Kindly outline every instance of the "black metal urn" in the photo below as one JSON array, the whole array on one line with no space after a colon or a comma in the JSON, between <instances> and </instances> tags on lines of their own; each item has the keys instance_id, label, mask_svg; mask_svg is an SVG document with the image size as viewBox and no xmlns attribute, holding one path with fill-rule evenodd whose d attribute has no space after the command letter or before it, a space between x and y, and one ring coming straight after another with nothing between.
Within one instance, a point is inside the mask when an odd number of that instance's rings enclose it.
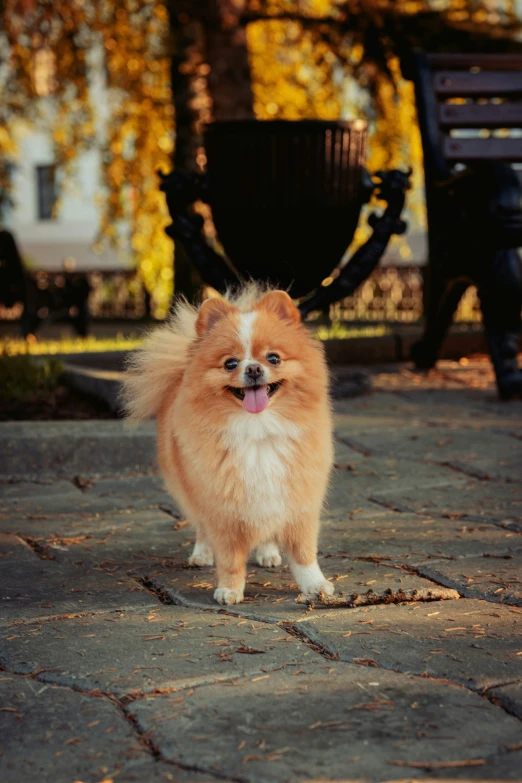
<instances>
[{"instance_id":1,"label":"black metal urn","mask_svg":"<svg viewBox=\"0 0 522 783\"><path fill-rule=\"evenodd\" d=\"M362 176L366 153L367 128L365 122L271 121L218 122L208 127L205 137L209 197L218 237L236 270L244 276L276 283L296 297L302 297L319 286L339 261L352 240L359 218L361 206L366 197Z\"/></svg>"},{"instance_id":2,"label":"black metal urn","mask_svg":"<svg viewBox=\"0 0 522 783\"><path fill-rule=\"evenodd\" d=\"M400 217L410 174L396 171L378 173L375 181L366 170L367 125L365 121L267 121L243 120L219 122L207 126L204 139L207 162L206 174L200 175L176 171L162 177L162 185L173 221L166 233L184 244L190 258L206 283L221 291L237 285L241 279L253 279L274 284L287 290L294 298L303 298L317 290L316 294L300 304L303 315L349 294L376 266L392 233L401 233L406 227ZM372 216L373 236L357 252L331 286L321 288L321 283L337 266L353 238L359 220L361 208L374 192L389 203L382 217ZM226 253L226 260L209 246L202 234L202 218L193 211L192 205L198 198L210 204L218 238Z\"/></svg>"}]
</instances>

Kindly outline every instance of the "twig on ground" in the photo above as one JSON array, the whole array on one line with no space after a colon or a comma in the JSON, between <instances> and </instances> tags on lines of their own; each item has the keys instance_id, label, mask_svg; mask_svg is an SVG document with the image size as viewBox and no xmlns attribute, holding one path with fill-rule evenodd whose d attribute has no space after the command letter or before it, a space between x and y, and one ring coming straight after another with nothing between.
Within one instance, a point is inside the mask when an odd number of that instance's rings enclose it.
<instances>
[{"instance_id":1,"label":"twig on ground","mask_svg":"<svg viewBox=\"0 0 522 783\"><path fill-rule=\"evenodd\" d=\"M460 598L459 594L456 590L442 587L435 587L431 588L419 588L407 590L400 589L396 592L390 588L378 593L371 589L362 594L353 593L349 595L340 594L329 596L322 593L317 597L313 597L301 594L296 600L297 603L306 604L319 608L338 607L355 607L368 605L415 602L424 602L444 600L455 600Z\"/></svg>"}]
</instances>

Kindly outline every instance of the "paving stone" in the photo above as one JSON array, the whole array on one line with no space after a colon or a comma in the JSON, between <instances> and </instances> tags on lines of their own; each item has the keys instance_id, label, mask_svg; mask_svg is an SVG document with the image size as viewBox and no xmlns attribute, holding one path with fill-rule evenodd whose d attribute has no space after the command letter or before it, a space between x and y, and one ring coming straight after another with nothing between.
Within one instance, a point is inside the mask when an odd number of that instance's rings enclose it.
<instances>
[{"instance_id":1,"label":"paving stone","mask_svg":"<svg viewBox=\"0 0 522 783\"><path fill-rule=\"evenodd\" d=\"M296 603L299 592L287 567L268 570L249 564L244 603L226 607L227 612L236 615L266 622L277 622L285 620L295 620L305 616L307 612L307 607ZM194 569L182 565L162 568L158 567L154 570L143 569L143 578L156 590L175 603L186 607L217 610L219 607L212 597L218 583L214 566Z\"/></svg>"},{"instance_id":2,"label":"paving stone","mask_svg":"<svg viewBox=\"0 0 522 783\"><path fill-rule=\"evenodd\" d=\"M252 565L249 567L244 603L227 607L227 612L267 622L298 621L308 616L309 608L302 604L295 604L299 591L287 566L269 570ZM362 594L371 589L382 593L389 588L409 590L433 587L433 582L385 564L347 560L341 562L331 558L318 558L326 576L335 584L337 593L349 596L355 593ZM171 600L184 606L207 609L216 607L213 597L216 581L215 568L190 569L173 567L162 569L152 573L146 573L146 578L154 588L168 596Z\"/></svg>"},{"instance_id":3,"label":"paving stone","mask_svg":"<svg viewBox=\"0 0 522 783\"><path fill-rule=\"evenodd\" d=\"M449 465L460 471L482 479L506 479L520 482L522 475L522 444L518 439L506 434L489 430L484 431L470 427L445 426L429 427L422 421L413 422L407 421L400 427L378 429L357 425L349 428L348 444L354 444L376 456L386 454L413 460L412 475L418 470L420 462L429 462ZM338 425L335 430L341 435L345 430Z\"/></svg>"},{"instance_id":4,"label":"paving stone","mask_svg":"<svg viewBox=\"0 0 522 783\"><path fill-rule=\"evenodd\" d=\"M521 646L522 614L506 607L497 607L481 601L461 599L457 601L407 605L367 607L359 609L327 609L315 611L309 620L299 623L299 631L311 640L342 660L356 663L370 659L383 668L420 675L424 674L456 682L476 690L522 678L522 656L517 655Z\"/></svg>"},{"instance_id":5,"label":"paving stone","mask_svg":"<svg viewBox=\"0 0 522 783\"><path fill-rule=\"evenodd\" d=\"M164 505L170 509L174 509L174 501L165 489L163 479L159 476L132 476L134 477L97 478L87 485L84 492L85 502L96 504L109 510L111 501L126 502L127 508L144 508Z\"/></svg>"},{"instance_id":6,"label":"paving stone","mask_svg":"<svg viewBox=\"0 0 522 783\"><path fill-rule=\"evenodd\" d=\"M105 514L84 519L71 516L55 518L13 520L10 526L12 531L26 537L45 555L59 562L100 568L113 574L126 574L141 577L158 569L188 568L187 561L194 545L195 533L188 523L162 511L153 509L144 511L126 511L115 514ZM190 573L196 573L193 568Z\"/></svg>"},{"instance_id":7,"label":"paving stone","mask_svg":"<svg viewBox=\"0 0 522 783\"><path fill-rule=\"evenodd\" d=\"M373 499L388 508L435 516L476 521L489 521L522 533L522 494L519 486L515 484L501 483L490 481L466 481L465 484L445 485L432 487L424 486L420 492L415 489L397 489L385 492L380 490L372 494Z\"/></svg>"},{"instance_id":8,"label":"paving stone","mask_svg":"<svg viewBox=\"0 0 522 783\"><path fill-rule=\"evenodd\" d=\"M136 692L149 693L157 689L181 689L207 682L230 679L246 674L255 675L287 666L294 667L318 656L309 646L276 626L209 612L200 612L179 607L159 605L156 609L137 612L123 612L106 616L90 616L0 629L0 663L11 672L25 674L40 670L37 679L86 691L96 689L119 696Z\"/></svg>"},{"instance_id":9,"label":"paving stone","mask_svg":"<svg viewBox=\"0 0 522 783\"><path fill-rule=\"evenodd\" d=\"M375 494L385 494L389 492L396 492L399 487L401 492L413 491L420 492L425 487L451 486L465 486L468 482L468 478L447 467L429 464L419 461L414 464L408 459L392 457L365 457L361 455L359 460L351 463L338 480L344 481L346 492L354 492L367 498Z\"/></svg>"},{"instance_id":10,"label":"paving stone","mask_svg":"<svg viewBox=\"0 0 522 783\"><path fill-rule=\"evenodd\" d=\"M43 542L49 552L60 561L79 563L86 565L97 565L114 573L121 572L138 576L159 566L167 568L187 566L187 560L194 545L195 534L188 528L175 529L178 523L171 517L160 512L136 512L104 519L103 528L86 532L82 535L70 538L57 536L46 538Z\"/></svg>"},{"instance_id":11,"label":"paving stone","mask_svg":"<svg viewBox=\"0 0 522 783\"><path fill-rule=\"evenodd\" d=\"M453 587L467 597L476 597L513 605L522 605L522 557L519 553L510 559L477 557L470 557L462 561L441 561L421 566L420 570L424 575L441 583L448 587Z\"/></svg>"},{"instance_id":12,"label":"paving stone","mask_svg":"<svg viewBox=\"0 0 522 783\"><path fill-rule=\"evenodd\" d=\"M31 481L14 480L10 481L0 481L0 510L3 511L7 510L11 511L22 501L29 500L33 498L48 497L49 499L66 494L76 497L80 490L69 480L63 479Z\"/></svg>"},{"instance_id":13,"label":"paving stone","mask_svg":"<svg viewBox=\"0 0 522 783\"><path fill-rule=\"evenodd\" d=\"M216 783L216 778L215 776L193 771L187 771L174 764L166 763L154 758L148 758L145 760L141 760L131 763L127 763L118 772L116 779L117 783Z\"/></svg>"},{"instance_id":14,"label":"paving stone","mask_svg":"<svg viewBox=\"0 0 522 783\"><path fill-rule=\"evenodd\" d=\"M511 714L515 715L522 720L522 680L521 682L508 684L501 687L495 688L490 691L489 695L497 699L504 709ZM519 647L521 646L519 638Z\"/></svg>"},{"instance_id":15,"label":"paving stone","mask_svg":"<svg viewBox=\"0 0 522 783\"><path fill-rule=\"evenodd\" d=\"M2 565L2 583L0 593L0 625L74 613L87 613L132 608L157 608L157 601L144 590L136 581L124 576L116 577L100 571L91 571L74 565L62 564L40 557L16 537L2 534L0 538L0 558Z\"/></svg>"},{"instance_id":16,"label":"paving stone","mask_svg":"<svg viewBox=\"0 0 522 783\"><path fill-rule=\"evenodd\" d=\"M81 520L69 517L62 519L32 523L22 522L16 525L18 533L22 529L50 557L62 562L101 567L113 573L122 572L140 575L145 567L149 569L161 564L185 566L194 542L194 534L184 521L175 519L169 514L152 509L147 511L131 511Z\"/></svg>"},{"instance_id":17,"label":"paving stone","mask_svg":"<svg viewBox=\"0 0 522 783\"><path fill-rule=\"evenodd\" d=\"M367 394L371 389L371 380L367 373L363 371L352 372L351 368L335 366L331 366L330 381L330 393L333 399L349 399Z\"/></svg>"},{"instance_id":18,"label":"paving stone","mask_svg":"<svg viewBox=\"0 0 522 783\"><path fill-rule=\"evenodd\" d=\"M111 541L111 535L124 535L132 532L139 543L141 535L145 541L147 536L152 538L156 530L158 545L160 536L172 536L176 531L183 530L186 538L190 533L191 529L187 522L167 510L154 508L137 510L130 507L93 514L41 514L7 517L0 521L2 532L15 534L35 540L43 546L53 547L51 555L55 556L74 546L79 546L84 535L85 540L96 538L100 546L105 541Z\"/></svg>"},{"instance_id":19,"label":"paving stone","mask_svg":"<svg viewBox=\"0 0 522 783\"><path fill-rule=\"evenodd\" d=\"M324 514L324 518L350 518L353 513L358 514L364 511L373 516L386 513L380 505L367 499L364 495L356 491L356 488L350 478L351 471L344 469L335 469L332 474L326 500Z\"/></svg>"},{"instance_id":20,"label":"paving stone","mask_svg":"<svg viewBox=\"0 0 522 783\"><path fill-rule=\"evenodd\" d=\"M85 520L73 517L16 521L10 528L29 537L51 557L59 561L87 565L100 565L105 569L139 575L155 566L185 567L194 543L194 531L184 520L177 520L167 513L151 510L107 515ZM372 512L355 509L348 518L335 519L329 518L324 521L320 539L320 549L327 559L363 557L380 558L384 561L416 564L437 557L456 557L475 553L508 554L522 548L522 541L517 534L486 524L466 524L457 521L425 519L419 516L389 512L374 504Z\"/></svg>"},{"instance_id":21,"label":"paving stone","mask_svg":"<svg viewBox=\"0 0 522 783\"><path fill-rule=\"evenodd\" d=\"M480 780L484 783L499 783L499 781L516 781L520 783L522 779L520 770L522 769L522 750L513 751L504 749L497 755L486 760L486 764L478 766L466 767L460 770L456 769L440 769L436 770L437 777L429 779L436 780L444 779L449 783L457 780L457 775L460 771L461 776L460 781ZM415 774L415 778L402 781L402 783L411 783L417 777ZM435 774L435 770L431 770L431 775Z\"/></svg>"},{"instance_id":22,"label":"paving stone","mask_svg":"<svg viewBox=\"0 0 522 783\"><path fill-rule=\"evenodd\" d=\"M356 417L355 427L360 420L366 427L393 427L399 421L421 420L429 426L453 424L457 420L468 425L494 429L498 428L520 434L522 430L522 401L513 401L507 405L495 396L467 388L461 384L451 389L441 388L435 376L429 379L410 375L398 372L396 366L391 366L388 373L371 373L372 394L353 400L335 400L336 421L342 426L354 426L352 417Z\"/></svg>"},{"instance_id":23,"label":"paving stone","mask_svg":"<svg viewBox=\"0 0 522 783\"><path fill-rule=\"evenodd\" d=\"M91 481L80 475L77 480L86 489L80 490L70 482L60 480L53 484L35 484L28 482L20 482L7 485L8 491L0 502L0 523L3 528L9 524L9 520L20 518L42 518L72 516L87 518L109 512L163 507L176 514L176 509L173 500L164 489L162 479L157 476L143 476L111 478L98 478ZM7 489L5 484L1 489Z\"/></svg>"},{"instance_id":24,"label":"paving stone","mask_svg":"<svg viewBox=\"0 0 522 783\"><path fill-rule=\"evenodd\" d=\"M362 454L347 445L347 444L338 439L334 439L334 462L336 467L343 468L347 466L360 461L364 458Z\"/></svg>"},{"instance_id":25,"label":"paving stone","mask_svg":"<svg viewBox=\"0 0 522 783\"><path fill-rule=\"evenodd\" d=\"M181 707L170 695L145 699L129 704L127 709L165 758L244 781L294 781L307 779L383 781L408 776L409 770L391 762L437 762L487 758L522 741L522 728L519 721L478 695L457 686L398 673L342 663L308 664L300 674L286 670L271 673L263 679L246 677L227 687L215 685L204 686L187 695ZM415 770L415 778L426 776L422 770Z\"/></svg>"},{"instance_id":26,"label":"paving stone","mask_svg":"<svg viewBox=\"0 0 522 783\"><path fill-rule=\"evenodd\" d=\"M117 475L156 472L155 428L153 422L145 423L138 431L128 430L122 421L97 420L93 421L33 422L0 422L0 439L2 446L0 453L0 477L9 478L17 476L26 479L31 475L40 479L44 477L62 477L71 478L76 475Z\"/></svg>"},{"instance_id":27,"label":"paving stone","mask_svg":"<svg viewBox=\"0 0 522 783\"><path fill-rule=\"evenodd\" d=\"M4 751L0 756L0 778L3 783L24 783L28 781L38 781L98 783L103 780L108 780L118 773L118 767L130 759L142 757L145 749L138 743L132 727L115 705L107 699L89 696L67 689L55 687L23 678L2 674L0 681L0 702L4 705L0 711L0 741Z\"/></svg>"},{"instance_id":28,"label":"paving stone","mask_svg":"<svg viewBox=\"0 0 522 783\"><path fill-rule=\"evenodd\" d=\"M7 527L10 519L20 516L37 516L66 513L70 513L77 508L77 504L81 499L81 492L70 481L59 480L55 482L23 482L5 483L0 485L0 525L2 530Z\"/></svg>"},{"instance_id":29,"label":"paving stone","mask_svg":"<svg viewBox=\"0 0 522 783\"><path fill-rule=\"evenodd\" d=\"M487 523L464 522L456 520L429 518L409 513L382 513L375 517L367 512L362 512L347 519L328 519L323 523L320 541L321 552L328 559L358 558L377 559L382 562L403 563L415 565L439 558L453 559L486 554L498 555L522 554L522 535Z\"/></svg>"}]
</instances>

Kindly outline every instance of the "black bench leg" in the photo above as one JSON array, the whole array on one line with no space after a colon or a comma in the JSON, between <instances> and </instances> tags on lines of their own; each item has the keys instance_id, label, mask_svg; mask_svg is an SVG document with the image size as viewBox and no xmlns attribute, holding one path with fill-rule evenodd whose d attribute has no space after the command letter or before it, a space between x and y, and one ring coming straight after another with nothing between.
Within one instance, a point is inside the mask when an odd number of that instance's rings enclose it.
<instances>
[{"instance_id":1,"label":"black bench leg","mask_svg":"<svg viewBox=\"0 0 522 783\"><path fill-rule=\"evenodd\" d=\"M89 317L89 312L87 303L85 301L79 308L79 313L71 318L71 322L80 337L85 337L88 335Z\"/></svg>"},{"instance_id":2,"label":"black bench leg","mask_svg":"<svg viewBox=\"0 0 522 783\"><path fill-rule=\"evenodd\" d=\"M27 307L25 305L20 321L20 327L23 338L27 338L31 334L36 334L41 321L38 315Z\"/></svg>"},{"instance_id":3,"label":"black bench leg","mask_svg":"<svg viewBox=\"0 0 522 783\"><path fill-rule=\"evenodd\" d=\"M495 372L499 394L502 399L509 399L522 396L522 371L519 367L517 358L520 342L522 295L522 265L516 250L499 250L490 269L480 280L478 289L487 341Z\"/></svg>"},{"instance_id":4,"label":"black bench leg","mask_svg":"<svg viewBox=\"0 0 522 783\"><path fill-rule=\"evenodd\" d=\"M425 327L422 339L411 347L411 358L417 368L427 370L435 366L445 336L452 322L453 316L462 297L469 285L469 281L461 280L450 281L432 268L428 272L427 288L425 302Z\"/></svg>"}]
</instances>

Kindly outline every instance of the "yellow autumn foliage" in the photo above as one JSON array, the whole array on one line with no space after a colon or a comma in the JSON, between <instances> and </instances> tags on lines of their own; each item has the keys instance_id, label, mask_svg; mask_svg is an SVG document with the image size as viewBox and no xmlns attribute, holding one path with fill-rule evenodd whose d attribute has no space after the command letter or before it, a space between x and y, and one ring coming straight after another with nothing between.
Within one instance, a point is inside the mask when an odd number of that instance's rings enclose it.
<instances>
[{"instance_id":1,"label":"yellow autumn foliage","mask_svg":"<svg viewBox=\"0 0 522 783\"><path fill-rule=\"evenodd\" d=\"M6 161L15 157L13 128L20 119L47 128L52 138L56 163L65 173L73 171L77 155L94 143L102 144L101 236L96 243L107 242L123 250L128 240L122 228L130 225L132 260L153 297L154 313L161 317L167 312L172 291L172 244L163 231L169 220L163 195L158 189L157 169L170 169L174 142L174 112L170 84L169 32L166 0L4 0L4 31L0 49L0 66L7 56L11 75L0 91L0 191L8 191ZM246 0L246 13L265 17L246 25L255 113L259 119L342 118L368 117L370 125L369 169L412 166L414 187L410 205L418 220L423 220L422 179L422 155L412 85L402 79L397 57L388 56L387 73L366 69L363 42L349 33L351 21L363 14L377 21L385 14L412 15L427 11L440 13L454 25L478 25L484 30L515 29L519 24L514 0L286 0ZM110 112L102 134L98 120L99 107L92 105L89 82L89 56L93 46L101 47L105 63ZM35 88L34 61L36 53L53 52L54 72L47 92ZM355 241L363 240L366 229L362 224ZM371 75L371 93L366 89Z\"/></svg>"}]
</instances>

